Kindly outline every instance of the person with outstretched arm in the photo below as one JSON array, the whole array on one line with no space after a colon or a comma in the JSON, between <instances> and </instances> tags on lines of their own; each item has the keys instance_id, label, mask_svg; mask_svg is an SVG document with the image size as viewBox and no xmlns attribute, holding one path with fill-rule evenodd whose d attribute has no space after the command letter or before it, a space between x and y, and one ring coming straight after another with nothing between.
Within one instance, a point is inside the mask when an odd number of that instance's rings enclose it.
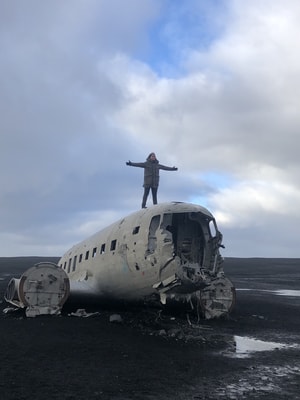
<instances>
[{"instance_id":1,"label":"person with outstretched arm","mask_svg":"<svg viewBox=\"0 0 300 400\"><path fill-rule=\"evenodd\" d=\"M155 153L150 153L145 162L135 163L130 161L126 162L126 165L136 167L144 168L144 182L143 186L144 188L144 192L142 202L142 208L146 208L146 204L149 193L151 188L153 204L157 204L157 194L159 183L159 170L173 171L177 171L179 169L175 167L170 167L160 164L156 157Z\"/></svg>"}]
</instances>

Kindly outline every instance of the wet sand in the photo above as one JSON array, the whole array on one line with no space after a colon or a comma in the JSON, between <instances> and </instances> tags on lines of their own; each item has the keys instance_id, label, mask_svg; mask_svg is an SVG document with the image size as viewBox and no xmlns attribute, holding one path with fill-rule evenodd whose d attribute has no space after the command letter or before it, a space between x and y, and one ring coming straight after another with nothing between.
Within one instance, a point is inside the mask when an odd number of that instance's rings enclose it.
<instances>
[{"instance_id":1,"label":"wet sand","mask_svg":"<svg viewBox=\"0 0 300 400\"><path fill-rule=\"evenodd\" d=\"M168 313L160 309L115 307L108 309L100 306L86 311L99 312L94 317L82 318L68 316L75 309L73 305L66 305L61 316L26 318L21 312L4 314L3 310L9 305L3 301L0 305L0 336L1 350L0 379L1 399L98 399L156 399L160 400L179 399L300 399L300 259L245 259L227 258L224 265L225 273L237 287L237 302L229 319L197 321L197 317L185 313ZM22 272L44 258L0 258L0 299L11 277L18 277ZM112 314L119 314L123 320L119 323L108 322ZM58 258L46 259L55 262Z\"/></svg>"}]
</instances>

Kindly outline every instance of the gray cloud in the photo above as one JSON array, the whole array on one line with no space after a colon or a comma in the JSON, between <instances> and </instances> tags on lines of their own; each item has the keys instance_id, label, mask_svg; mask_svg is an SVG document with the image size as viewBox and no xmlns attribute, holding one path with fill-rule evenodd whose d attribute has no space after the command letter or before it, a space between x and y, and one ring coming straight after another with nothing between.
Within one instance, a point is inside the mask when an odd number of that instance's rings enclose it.
<instances>
[{"instance_id":1,"label":"gray cloud","mask_svg":"<svg viewBox=\"0 0 300 400\"><path fill-rule=\"evenodd\" d=\"M300 48L298 41L300 8L297 1L250 2L230 1L220 9L203 8L198 2L183 2L174 13L173 2L144 1L142 7L138 0L114 1L62 1L43 2L33 0L25 2L2 2L0 6L0 41L2 52L0 63L0 186L0 251L2 255L59 255L77 241L140 207L142 192L142 170L125 167L125 160L144 161L150 151L155 151L163 164L179 166L178 173L162 173L159 200L198 201L208 207L216 216L227 243L225 254L243 256L300 256L294 239L299 233L300 214L298 208L300 198L298 153L300 119L298 111ZM149 50L152 55L157 50L154 63L142 61ZM162 50L168 47L171 57L164 58ZM157 49L159 35L165 46ZM160 30L154 36L153 27ZM190 34L182 36L184 30Z\"/></svg>"}]
</instances>

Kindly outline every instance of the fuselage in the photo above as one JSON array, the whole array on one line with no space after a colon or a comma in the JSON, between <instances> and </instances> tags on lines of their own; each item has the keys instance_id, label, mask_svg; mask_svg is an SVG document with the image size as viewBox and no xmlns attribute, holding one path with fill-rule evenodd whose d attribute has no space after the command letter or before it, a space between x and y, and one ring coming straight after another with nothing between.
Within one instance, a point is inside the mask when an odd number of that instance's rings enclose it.
<instances>
[{"instance_id":1,"label":"fuselage","mask_svg":"<svg viewBox=\"0 0 300 400\"><path fill-rule=\"evenodd\" d=\"M121 300L139 300L156 294L161 296L188 295L208 286L213 279L222 273L222 258L219 252L222 236L218 230L213 215L205 208L194 204L175 202L159 204L149 208L137 211L102 230L74 246L63 255L58 264L68 275L70 282L71 292Z\"/></svg>"}]
</instances>

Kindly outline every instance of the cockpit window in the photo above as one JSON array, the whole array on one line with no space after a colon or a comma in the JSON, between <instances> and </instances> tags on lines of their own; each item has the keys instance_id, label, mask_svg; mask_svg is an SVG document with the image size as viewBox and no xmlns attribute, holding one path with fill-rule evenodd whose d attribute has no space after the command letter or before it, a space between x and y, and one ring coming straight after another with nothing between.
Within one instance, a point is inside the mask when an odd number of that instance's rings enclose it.
<instances>
[{"instance_id":1,"label":"cockpit window","mask_svg":"<svg viewBox=\"0 0 300 400\"><path fill-rule=\"evenodd\" d=\"M209 224L209 228L211 236L212 237L216 237L217 233L217 229L216 224L214 220L210 220Z\"/></svg>"}]
</instances>

